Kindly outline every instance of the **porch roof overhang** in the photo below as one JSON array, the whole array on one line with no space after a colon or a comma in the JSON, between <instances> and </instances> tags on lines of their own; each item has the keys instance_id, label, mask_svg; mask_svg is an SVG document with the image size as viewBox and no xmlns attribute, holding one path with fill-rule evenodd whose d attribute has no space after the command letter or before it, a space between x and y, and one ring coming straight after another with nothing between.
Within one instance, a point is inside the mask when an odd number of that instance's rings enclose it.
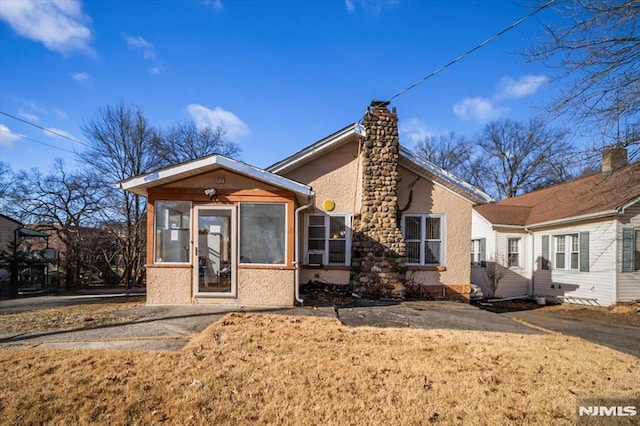
<instances>
[{"instance_id":1,"label":"porch roof overhang","mask_svg":"<svg viewBox=\"0 0 640 426\"><path fill-rule=\"evenodd\" d=\"M221 155L211 155L142 175L136 176L119 182L115 185L121 189L139 195L147 197L149 189L167 184L205 173L223 169L276 187L285 190L293 192L296 196L305 197L310 197L314 195L313 189L309 186L250 165Z\"/></svg>"}]
</instances>

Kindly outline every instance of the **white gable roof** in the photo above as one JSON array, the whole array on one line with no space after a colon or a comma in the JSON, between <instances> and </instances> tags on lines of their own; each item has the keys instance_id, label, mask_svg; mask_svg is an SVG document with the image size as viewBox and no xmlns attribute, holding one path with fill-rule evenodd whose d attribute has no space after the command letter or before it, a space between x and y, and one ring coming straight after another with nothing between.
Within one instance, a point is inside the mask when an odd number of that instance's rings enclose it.
<instances>
[{"instance_id":1,"label":"white gable roof","mask_svg":"<svg viewBox=\"0 0 640 426\"><path fill-rule=\"evenodd\" d=\"M303 196L310 196L314 194L311 187L239 161L220 155L211 155L146 174L134 177L118 182L117 186L122 189L146 197L148 189L177 181L200 174L221 169L228 170L233 172Z\"/></svg>"}]
</instances>

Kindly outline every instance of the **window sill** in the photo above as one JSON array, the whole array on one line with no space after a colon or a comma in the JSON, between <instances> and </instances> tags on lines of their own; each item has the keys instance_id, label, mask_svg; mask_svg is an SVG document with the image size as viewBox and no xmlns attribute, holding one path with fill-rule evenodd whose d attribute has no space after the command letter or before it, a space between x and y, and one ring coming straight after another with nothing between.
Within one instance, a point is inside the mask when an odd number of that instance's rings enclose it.
<instances>
[{"instance_id":1,"label":"window sill","mask_svg":"<svg viewBox=\"0 0 640 426\"><path fill-rule=\"evenodd\" d=\"M428 271L443 272L447 270L448 269L444 266L438 265L407 265L406 269L408 270L406 271Z\"/></svg>"},{"instance_id":2,"label":"window sill","mask_svg":"<svg viewBox=\"0 0 640 426\"><path fill-rule=\"evenodd\" d=\"M144 264L145 268L192 268L192 264L190 263L172 263L166 262L168 263L164 263Z\"/></svg>"},{"instance_id":3,"label":"window sill","mask_svg":"<svg viewBox=\"0 0 640 426\"><path fill-rule=\"evenodd\" d=\"M343 270L348 271L352 268L351 267L346 265L302 265L303 269L322 270Z\"/></svg>"},{"instance_id":4,"label":"window sill","mask_svg":"<svg viewBox=\"0 0 640 426\"><path fill-rule=\"evenodd\" d=\"M277 265L257 264L242 264L238 266L238 269L253 269L276 270L294 270L295 268L290 266L282 265Z\"/></svg>"}]
</instances>

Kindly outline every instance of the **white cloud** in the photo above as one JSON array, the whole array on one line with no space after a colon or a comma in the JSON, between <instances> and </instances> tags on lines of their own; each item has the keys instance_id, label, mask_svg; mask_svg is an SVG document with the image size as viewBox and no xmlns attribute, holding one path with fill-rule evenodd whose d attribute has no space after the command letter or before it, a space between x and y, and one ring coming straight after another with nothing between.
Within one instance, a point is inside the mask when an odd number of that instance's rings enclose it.
<instances>
[{"instance_id":1,"label":"white cloud","mask_svg":"<svg viewBox=\"0 0 640 426\"><path fill-rule=\"evenodd\" d=\"M379 14L386 5L392 5L397 2L394 0L345 0L345 7L348 13L355 13L359 9L360 9L367 13L374 14Z\"/></svg>"},{"instance_id":2,"label":"white cloud","mask_svg":"<svg viewBox=\"0 0 640 426\"><path fill-rule=\"evenodd\" d=\"M32 122L37 122L39 121L39 117L34 114L24 112L20 112L19 115L26 120Z\"/></svg>"},{"instance_id":3,"label":"white cloud","mask_svg":"<svg viewBox=\"0 0 640 426\"><path fill-rule=\"evenodd\" d=\"M43 134L49 137L63 137L71 139L75 139L70 133L64 130L56 128L50 127L49 127L45 129L47 130L43 130Z\"/></svg>"},{"instance_id":4,"label":"white cloud","mask_svg":"<svg viewBox=\"0 0 640 426\"><path fill-rule=\"evenodd\" d=\"M497 119L500 115L506 111L506 108L497 107L492 99L476 97L474 98L466 98L453 105L453 112L461 118L467 120L474 120L480 122L486 122Z\"/></svg>"},{"instance_id":5,"label":"white cloud","mask_svg":"<svg viewBox=\"0 0 640 426\"><path fill-rule=\"evenodd\" d=\"M17 134L12 132L8 127L3 124L0 124L0 145L12 145L16 142L23 137L23 135Z\"/></svg>"},{"instance_id":6,"label":"white cloud","mask_svg":"<svg viewBox=\"0 0 640 426\"><path fill-rule=\"evenodd\" d=\"M499 90L495 97L500 99L503 98L519 98L535 94L536 91L543 85L549 82L549 78L544 75L525 75L516 80L508 76L501 79L499 83Z\"/></svg>"},{"instance_id":7,"label":"white cloud","mask_svg":"<svg viewBox=\"0 0 640 426\"><path fill-rule=\"evenodd\" d=\"M422 140L426 137L431 135L426 124L421 120L417 118L411 118L400 120L399 125L399 132L402 138L401 139L407 138L414 144Z\"/></svg>"},{"instance_id":8,"label":"white cloud","mask_svg":"<svg viewBox=\"0 0 640 426\"><path fill-rule=\"evenodd\" d=\"M159 74L161 72L161 68L159 66L156 66L149 68L149 72L152 74Z\"/></svg>"},{"instance_id":9,"label":"white cloud","mask_svg":"<svg viewBox=\"0 0 640 426\"><path fill-rule=\"evenodd\" d=\"M222 0L204 0L204 3L209 6L213 7L215 9L222 9L223 7Z\"/></svg>"},{"instance_id":10,"label":"white cloud","mask_svg":"<svg viewBox=\"0 0 640 426\"><path fill-rule=\"evenodd\" d=\"M71 76L73 80L80 84L85 84L89 78L89 77L88 73L84 72L79 72L75 73L72 73Z\"/></svg>"},{"instance_id":11,"label":"white cloud","mask_svg":"<svg viewBox=\"0 0 640 426\"><path fill-rule=\"evenodd\" d=\"M194 121L198 128L209 127L213 129L220 127L226 131L226 134L231 140L242 137L250 133L249 127L239 118L235 114L220 107L216 107L212 110L204 106L197 104L191 104L187 106L187 111Z\"/></svg>"},{"instance_id":12,"label":"white cloud","mask_svg":"<svg viewBox=\"0 0 640 426\"><path fill-rule=\"evenodd\" d=\"M19 1L3 1L0 10L0 19L5 20L18 35L42 43L47 49L64 54L74 51L79 51L92 55L96 55L90 45L92 40L92 31L89 25L91 19L82 12L81 5L78 0L21 0Z\"/></svg>"},{"instance_id":13,"label":"white cloud","mask_svg":"<svg viewBox=\"0 0 640 426\"><path fill-rule=\"evenodd\" d=\"M68 116L68 114L64 111L57 108L54 109L54 110L57 115L61 118L62 118L66 119Z\"/></svg>"},{"instance_id":14,"label":"white cloud","mask_svg":"<svg viewBox=\"0 0 640 426\"><path fill-rule=\"evenodd\" d=\"M123 33L123 36L128 46L132 50L137 51L141 53L144 59L151 60L156 58L154 47L149 41L140 36L129 36Z\"/></svg>"}]
</instances>

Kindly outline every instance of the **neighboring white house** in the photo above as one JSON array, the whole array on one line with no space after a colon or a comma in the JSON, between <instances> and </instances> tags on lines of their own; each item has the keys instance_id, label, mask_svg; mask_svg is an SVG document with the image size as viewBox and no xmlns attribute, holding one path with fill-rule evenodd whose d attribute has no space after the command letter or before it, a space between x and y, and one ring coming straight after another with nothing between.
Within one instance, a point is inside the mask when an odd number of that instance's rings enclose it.
<instances>
[{"instance_id":1,"label":"neighboring white house","mask_svg":"<svg viewBox=\"0 0 640 426\"><path fill-rule=\"evenodd\" d=\"M493 261L504 265L505 274L499 283L495 297L512 297L524 295L553 296L568 302L597 304L607 306L620 302L640 300L640 162L627 164L627 151L622 148L610 148L604 151L602 173L586 177L494 203L477 206L473 210L471 256L472 265L471 282L482 286L486 295L491 293L486 271Z\"/></svg>"}]
</instances>

